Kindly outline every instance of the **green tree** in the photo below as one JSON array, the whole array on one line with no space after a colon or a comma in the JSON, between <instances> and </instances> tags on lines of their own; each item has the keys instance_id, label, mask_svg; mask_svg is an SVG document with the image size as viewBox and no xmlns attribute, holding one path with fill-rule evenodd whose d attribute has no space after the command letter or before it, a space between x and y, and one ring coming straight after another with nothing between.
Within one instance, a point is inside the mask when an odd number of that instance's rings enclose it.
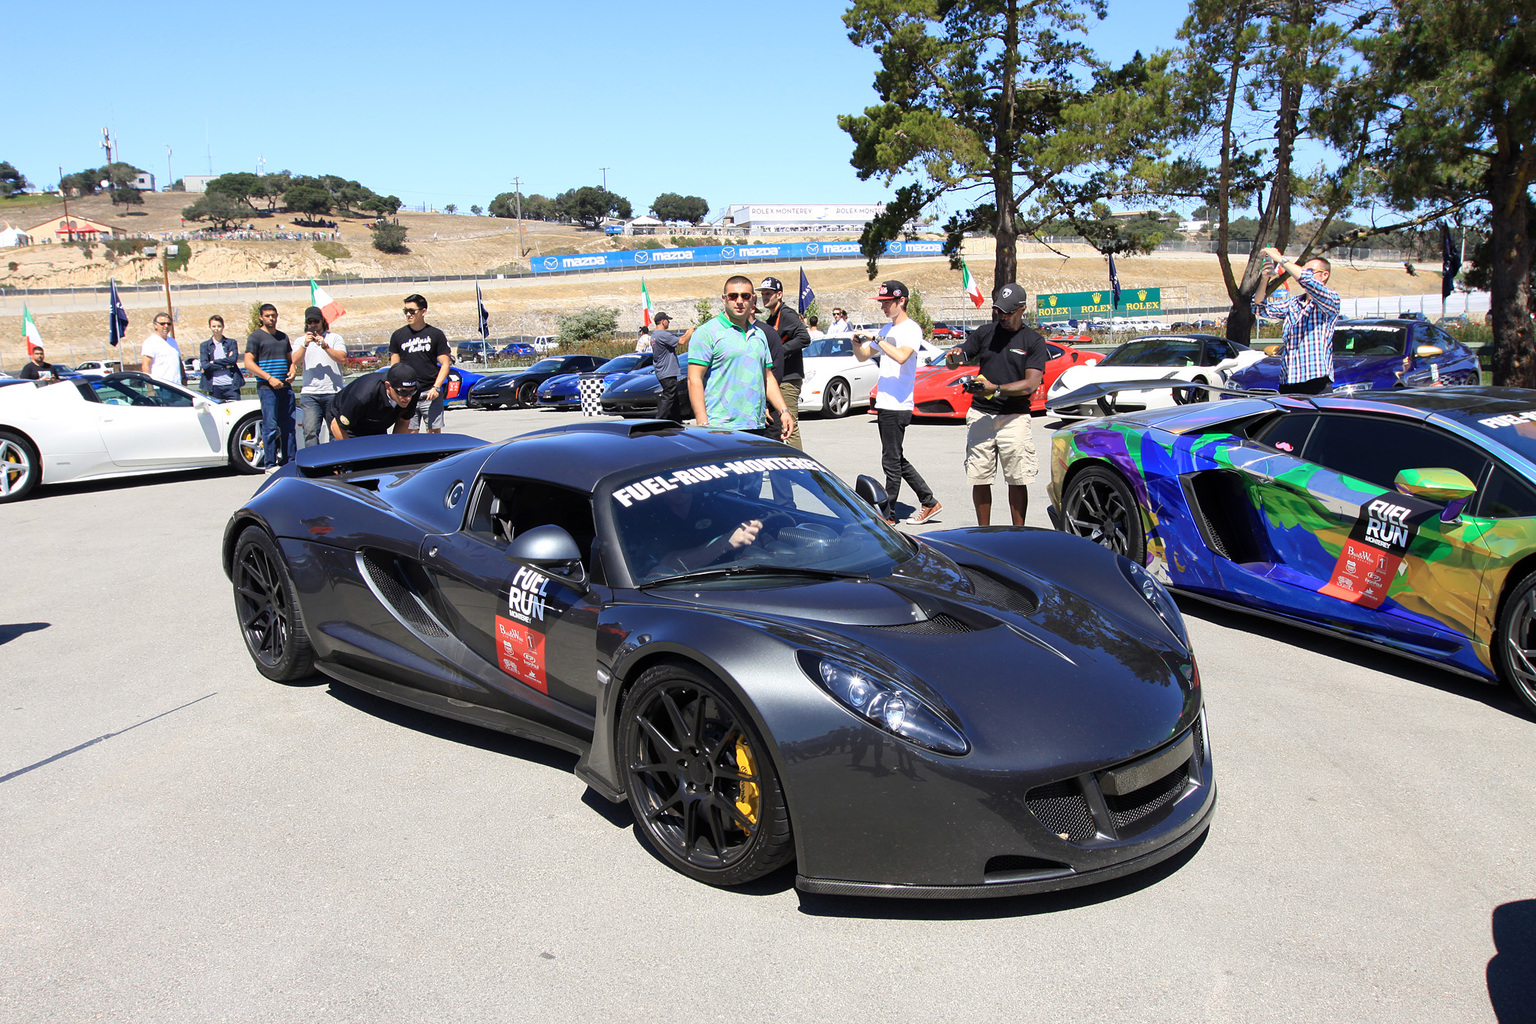
<instances>
[{"instance_id":1,"label":"green tree","mask_svg":"<svg viewBox=\"0 0 1536 1024\"><path fill-rule=\"evenodd\" d=\"M516 205L516 194L511 192L504 192L494 197L489 203L489 213L492 217L508 219L515 218L517 214Z\"/></svg>"},{"instance_id":2,"label":"green tree","mask_svg":"<svg viewBox=\"0 0 1536 1024\"><path fill-rule=\"evenodd\" d=\"M586 343L610 338L617 332L619 309L609 307L587 307L576 313L560 317L558 321L558 336L561 347L570 348Z\"/></svg>"},{"instance_id":3,"label":"green tree","mask_svg":"<svg viewBox=\"0 0 1536 1024\"><path fill-rule=\"evenodd\" d=\"M450 203L444 207L445 212L451 215L456 213L458 207L454 204Z\"/></svg>"},{"instance_id":4,"label":"green tree","mask_svg":"<svg viewBox=\"0 0 1536 1024\"><path fill-rule=\"evenodd\" d=\"M108 190L132 186L137 176L145 172L133 165L123 162L114 162L101 167L85 169L62 177L60 183L61 190L77 192L81 195L95 195L102 191L102 183L106 181Z\"/></svg>"},{"instance_id":5,"label":"green tree","mask_svg":"<svg viewBox=\"0 0 1536 1024\"><path fill-rule=\"evenodd\" d=\"M482 215L484 211L482 207L478 205L471 205L470 210L471 214L477 217Z\"/></svg>"},{"instance_id":6,"label":"green tree","mask_svg":"<svg viewBox=\"0 0 1536 1024\"><path fill-rule=\"evenodd\" d=\"M920 292L912 291L909 296L906 308L908 317L918 323L925 339L931 339L933 328L933 319L926 309Z\"/></svg>"},{"instance_id":7,"label":"green tree","mask_svg":"<svg viewBox=\"0 0 1536 1024\"><path fill-rule=\"evenodd\" d=\"M28 180L9 161L0 161L0 196L7 196L24 191L31 186Z\"/></svg>"},{"instance_id":8,"label":"green tree","mask_svg":"<svg viewBox=\"0 0 1536 1024\"><path fill-rule=\"evenodd\" d=\"M697 300L694 304L694 322L695 326L701 326L718 315L715 300L705 297Z\"/></svg>"},{"instance_id":9,"label":"green tree","mask_svg":"<svg viewBox=\"0 0 1536 1024\"><path fill-rule=\"evenodd\" d=\"M563 193L554 200L556 210L563 216L583 226L594 228L606 217L628 218L632 212L631 204L625 199L605 189L592 186L586 186Z\"/></svg>"},{"instance_id":10,"label":"green tree","mask_svg":"<svg viewBox=\"0 0 1536 1024\"><path fill-rule=\"evenodd\" d=\"M300 214L310 218L323 216L331 212L333 204L332 194L320 185L305 183L296 183L285 191L282 198L284 207L291 213Z\"/></svg>"},{"instance_id":11,"label":"green tree","mask_svg":"<svg viewBox=\"0 0 1536 1024\"><path fill-rule=\"evenodd\" d=\"M664 221L685 221L695 225L701 223L708 214L709 204L704 198L696 196L684 196L673 193L665 193L657 196L650 207L651 214Z\"/></svg>"},{"instance_id":12,"label":"green tree","mask_svg":"<svg viewBox=\"0 0 1536 1024\"><path fill-rule=\"evenodd\" d=\"M120 205L128 206L135 205L144 205L140 190L131 186L115 187L110 193L110 199L113 206Z\"/></svg>"},{"instance_id":13,"label":"green tree","mask_svg":"<svg viewBox=\"0 0 1536 1024\"><path fill-rule=\"evenodd\" d=\"M198 197L193 203L182 210L182 216L189 221L207 221L220 230L228 230L246 221L251 211L248 206L240 202L228 193L208 192Z\"/></svg>"},{"instance_id":14,"label":"green tree","mask_svg":"<svg viewBox=\"0 0 1536 1024\"><path fill-rule=\"evenodd\" d=\"M528 196L524 196L522 202L522 211L524 219L535 219L543 221L554 221L560 219L560 214L556 207L554 200L539 194L533 194Z\"/></svg>"},{"instance_id":15,"label":"green tree","mask_svg":"<svg viewBox=\"0 0 1536 1024\"><path fill-rule=\"evenodd\" d=\"M260 213L275 208L269 201L268 183L263 176L248 172L233 172L216 177L207 183L205 191L207 195L219 194L244 204L250 212ZM262 201L262 206L257 205L258 201Z\"/></svg>"},{"instance_id":16,"label":"green tree","mask_svg":"<svg viewBox=\"0 0 1536 1024\"><path fill-rule=\"evenodd\" d=\"M397 254L409 253L409 249L405 244L407 228L397 223L381 221L370 226L373 247L381 252Z\"/></svg>"}]
</instances>

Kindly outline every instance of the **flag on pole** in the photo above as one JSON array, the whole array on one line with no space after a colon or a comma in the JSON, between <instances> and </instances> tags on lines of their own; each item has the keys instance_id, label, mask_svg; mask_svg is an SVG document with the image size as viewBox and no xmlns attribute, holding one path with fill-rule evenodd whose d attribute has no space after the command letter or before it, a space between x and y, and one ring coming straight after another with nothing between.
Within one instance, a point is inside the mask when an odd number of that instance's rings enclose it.
<instances>
[{"instance_id":1,"label":"flag on pole","mask_svg":"<svg viewBox=\"0 0 1536 1024\"><path fill-rule=\"evenodd\" d=\"M802 267L800 267L800 281L798 301L798 312L803 316L810 307L816 300L815 294Z\"/></svg>"},{"instance_id":2,"label":"flag on pole","mask_svg":"<svg viewBox=\"0 0 1536 1024\"><path fill-rule=\"evenodd\" d=\"M478 330L483 341L489 339L489 313L484 305L479 283L476 280L476 294L478 317Z\"/></svg>"},{"instance_id":3,"label":"flag on pole","mask_svg":"<svg viewBox=\"0 0 1536 1024\"><path fill-rule=\"evenodd\" d=\"M1462 266L1462 261L1453 241L1448 226L1442 223L1442 299L1447 299L1454 287L1454 281Z\"/></svg>"},{"instance_id":4,"label":"flag on pole","mask_svg":"<svg viewBox=\"0 0 1536 1024\"><path fill-rule=\"evenodd\" d=\"M126 337L126 333L129 323L129 318L116 290L115 281L109 281L110 288L109 309L109 343L115 347Z\"/></svg>"},{"instance_id":5,"label":"flag on pole","mask_svg":"<svg viewBox=\"0 0 1536 1024\"><path fill-rule=\"evenodd\" d=\"M1112 253L1109 256L1109 277L1112 293L1113 309L1118 310L1120 300L1121 289Z\"/></svg>"},{"instance_id":6,"label":"flag on pole","mask_svg":"<svg viewBox=\"0 0 1536 1024\"><path fill-rule=\"evenodd\" d=\"M346 313L344 308L311 278L311 305L320 308L327 324L333 324Z\"/></svg>"},{"instance_id":7,"label":"flag on pole","mask_svg":"<svg viewBox=\"0 0 1536 1024\"><path fill-rule=\"evenodd\" d=\"M25 303L23 309L23 334L28 358L31 359L34 348L42 347L42 340L38 329Z\"/></svg>"},{"instance_id":8,"label":"flag on pole","mask_svg":"<svg viewBox=\"0 0 1536 1024\"><path fill-rule=\"evenodd\" d=\"M643 325L648 331L653 325L653 318L652 314L653 308L650 296L644 280L642 277L641 283L641 287L643 303Z\"/></svg>"},{"instance_id":9,"label":"flag on pole","mask_svg":"<svg viewBox=\"0 0 1536 1024\"><path fill-rule=\"evenodd\" d=\"M961 262L963 289L976 307L980 308L984 302L984 297L978 285L969 270L968 266L962 257Z\"/></svg>"}]
</instances>

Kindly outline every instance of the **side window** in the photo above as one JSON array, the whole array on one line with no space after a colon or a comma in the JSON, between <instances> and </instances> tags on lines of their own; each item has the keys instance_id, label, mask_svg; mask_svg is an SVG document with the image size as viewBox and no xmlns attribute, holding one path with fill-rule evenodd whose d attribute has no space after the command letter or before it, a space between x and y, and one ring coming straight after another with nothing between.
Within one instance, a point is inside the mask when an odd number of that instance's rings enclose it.
<instances>
[{"instance_id":1,"label":"side window","mask_svg":"<svg viewBox=\"0 0 1536 1024\"><path fill-rule=\"evenodd\" d=\"M1306 460L1392 491L1397 473L1408 468L1447 468L1460 471L1475 483L1479 481L1488 460L1484 454L1444 433L1418 423L1353 415L1321 415L1308 440L1304 453Z\"/></svg>"},{"instance_id":2,"label":"side window","mask_svg":"<svg viewBox=\"0 0 1536 1024\"><path fill-rule=\"evenodd\" d=\"M1048 357L1048 361L1059 358L1065 354L1064 349L1052 344L1047 344L1046 346Z\"/></svg>"},{"instance_id":3,"label":"side window","mask_svg":"<svg viewBox=\"0 0 1536 1024\"><path fill-rule=\"evenodd\" d=\"M1480 492L1478 515L1487 518L1521 518L1536 517L1536 490L1503 466L1495 464L1487 482Z\"/></svg>"},{"instance_id":4,"label":"side window","mask_svg":"<svg viewBox=\"0 0 1536 1024\"><path fill-rule=\"evenodd\" d=\"M486 477L481 480L474 495L465 531L499 547L505 548L513 537L539 526L556 524L571 534L581 551L583 560L589 562L595 531L589 494L552 486L538 482L506 478Z\"/></svg>"},{"instance_id":5,"label":"side window","mask_svg":"<svg viewBox=\"0 0 1536 1024\"><path fill-rule=\"evenodd\" d=\"M1251 439L1296 457L1300 458L1305 448L1308 437L1318 418L1318 414L1302 412L1284 415L1250 435Z\"/></svg>"}]
</instances>

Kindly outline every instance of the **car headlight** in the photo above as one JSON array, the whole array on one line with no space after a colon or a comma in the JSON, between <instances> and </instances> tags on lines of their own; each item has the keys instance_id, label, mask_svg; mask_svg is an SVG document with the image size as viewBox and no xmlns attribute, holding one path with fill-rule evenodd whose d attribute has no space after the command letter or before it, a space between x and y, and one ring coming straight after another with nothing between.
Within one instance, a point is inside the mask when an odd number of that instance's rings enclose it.
<instances>
[{"instance_id":1,"label":"car headlight","mask_svg":"<svg viewBox=\"0 0 1536 1024\"><path fill-rule=\"evenodd\" d=\"M802 667L828 692L851 711L872 724L915 745L944 754L963 755L970 750L968 741L958 730L916 695L866 669L860 669L824 656L808 654L802 658Z\"/></svg>"},{"instance_id":2,"label":"car headlight","mask_svg":"<svg viewBox=\"0 0 1536 1024\"><path fill-rule=\"evenodd\" d=\"M1120 562L1122 572L1130 583L1147 601L1169 629L1185 648L1189 648L1188 634L1180 610L1166 587L1145 568L1128 559L1122 558Z\"/></svg>"}]
</instances>

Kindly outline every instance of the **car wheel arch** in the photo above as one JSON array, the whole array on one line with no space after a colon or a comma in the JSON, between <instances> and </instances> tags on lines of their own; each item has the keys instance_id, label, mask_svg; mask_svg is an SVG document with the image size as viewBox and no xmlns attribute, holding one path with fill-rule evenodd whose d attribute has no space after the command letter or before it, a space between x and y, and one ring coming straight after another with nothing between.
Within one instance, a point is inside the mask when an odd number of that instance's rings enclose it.
<instances>
[{"instance_id":1,"label":"car wheel arch","mask_svg":"<svg viewBox=\"0 0 1536 1024\"><path fill-rule=\"evenodd\" d=\"M1510 567L1500 584L1497 601L1489 617L1490 631L1487 639L1490 647L1499 641L1498 632L1498 625L1504 615L1510 596L1531 574L1536 573L1536 552L1532 552Z\"/></svg>"},{"instance_id":2,"label":"car wheel arch","mask_svg":"<svg viewBox=\"0 0 1536 1024\"><path fill-rule=\"evenodd\" d=\"M248 527L255 526L266 532L276 545L279 541L277 534L263 517L247 510L242 510L235 513L226 527L221 547L221 561L226 578L232 578L234 563L234 555L240 537Z\"/></svg>"},{"instance_id":3,"label":"car wheel arch","mask_svg":"<svg viewBox=\"0 0 1536 1024\"><path fill-rule=\"evenodd\" d=\"M0 423L0 430L12 435L30 449L33 465L34 478L19 495L23 498L30 496L40 486L44 483L44 475L43 456L41 448L34 437L24 429L4 423Z\"/></svg>"}]
</instances>

